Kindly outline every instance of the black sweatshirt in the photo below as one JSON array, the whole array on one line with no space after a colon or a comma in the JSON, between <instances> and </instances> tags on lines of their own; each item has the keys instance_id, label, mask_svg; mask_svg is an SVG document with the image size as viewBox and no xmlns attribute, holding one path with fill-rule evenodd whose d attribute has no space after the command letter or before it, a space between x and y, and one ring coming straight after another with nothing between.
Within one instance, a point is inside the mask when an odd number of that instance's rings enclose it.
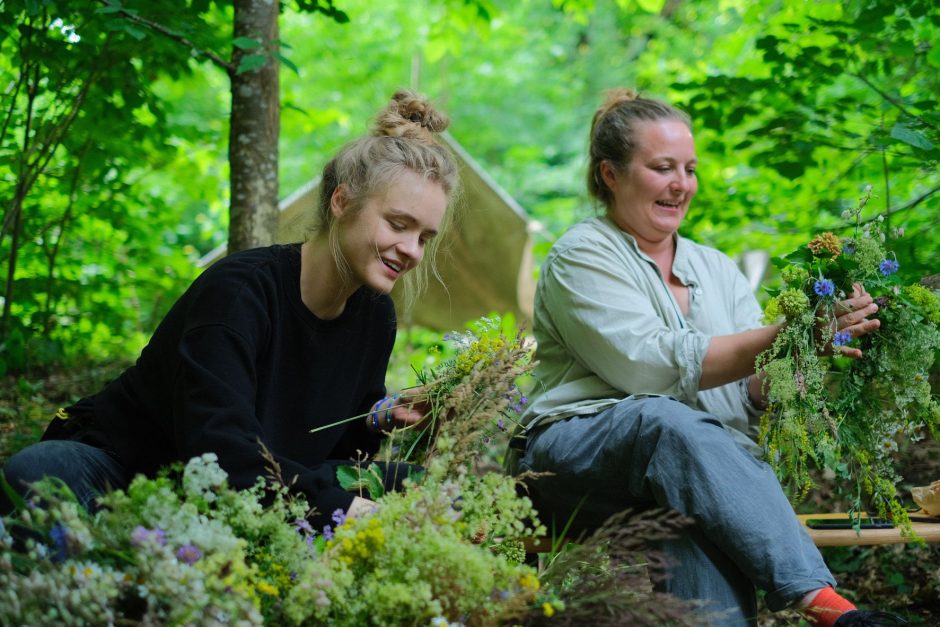
<instances>
[{"instance_id":1,"label":"black sweatshirt","mask_svg":"<svg viewBox=\"0 0 940 627\"><path fill-rule=\"evenodd\" d=\"M300 297L300 245L257 248L230 255L207 269L171 308L135 364L98 394L78 402L68 413L93 424L80 438L110 451L133 473L153 474L159 467L210 451L215 452L233 487L243 490L265 474L258 439L275 455L286 482L297 476L296 487L317 510L318 518L349 507L354 496L336 486L334 467L324 461L354 459L357 450L374 454L379 440L360 419L313 434L309 430L367 411L385 393L384 378L395 335L395 313L391 299L362 287L349 299L340 318L321 321L304 306ZM58 438L55 420L44 438Z\"/></svg>"}]
</instances>

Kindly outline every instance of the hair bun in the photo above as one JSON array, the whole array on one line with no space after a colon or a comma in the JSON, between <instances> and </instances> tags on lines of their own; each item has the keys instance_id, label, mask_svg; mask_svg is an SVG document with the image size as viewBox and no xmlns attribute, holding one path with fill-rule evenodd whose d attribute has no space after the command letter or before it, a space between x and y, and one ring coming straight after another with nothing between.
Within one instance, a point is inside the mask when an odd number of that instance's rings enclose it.
<instances>
[{"instance_id":1,"label":"hair bun","mask_svg":"<svg viewBox=\"0 0 940 627\"><path fill-rule=\"evenodd\" d=\"M620 87L606 91L605 102L598 108L597 115L602 116L612 109L625 102L631 102L636 100L640 97L637 92L629 88Z\"/></svg>"},{"instance_id":2,"label":"hair bun","mask_svg":"<svg viewBox=\"0 0 940 627\"><path fill-rule=\"evenodd\" d=\"M409 90L399 90L393 96L387 107L378 115L372 134L376 136L405 137L427 141L433 141L433 134L442 132L450 125L447 116L435 109L428 99Z\"/></svg>"}]
</instances>

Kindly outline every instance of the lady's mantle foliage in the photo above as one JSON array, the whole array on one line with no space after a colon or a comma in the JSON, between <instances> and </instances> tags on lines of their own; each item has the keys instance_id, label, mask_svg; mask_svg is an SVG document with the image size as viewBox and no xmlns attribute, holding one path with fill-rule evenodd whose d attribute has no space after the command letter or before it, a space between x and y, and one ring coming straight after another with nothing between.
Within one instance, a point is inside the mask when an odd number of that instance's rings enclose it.
<instances>
[{"instance_id":1,"label":"lady's mantle foliage","mask_svg":"<svg viewBox=\"0 0 940 627\"><path fill-rule=\"evenodd\" d=\"M857 207L843 215L857 224L851 237L839 238L830 232L816 237L805 247L775 261L784 284L768 302L765 311L766 322L786 321L771 348L758 356L757 369L766 373L765 389L771 403L762 425L761 439L771 463L796 495L802 495L813 486L809 473L810 462L854 483L854 507L862 512L864 494L873 497L875 508L904 522L908 520L895 488L899 480L893 454L902 440L918 441L931 431L936 437L940 426L940 407L927 379L940 341L940 298L920 284L904 285L899 277L901 264L887 248L880 218L863 224L860 216L870 193L868 189ZM862 283L878 305L879 330L855 339L849 332L834 330L838 302L851 294L854 283ZM827 344L836 347L850 345L859 347L865 355L857 361L825 356Z\"/></svg>"}]
</instances>

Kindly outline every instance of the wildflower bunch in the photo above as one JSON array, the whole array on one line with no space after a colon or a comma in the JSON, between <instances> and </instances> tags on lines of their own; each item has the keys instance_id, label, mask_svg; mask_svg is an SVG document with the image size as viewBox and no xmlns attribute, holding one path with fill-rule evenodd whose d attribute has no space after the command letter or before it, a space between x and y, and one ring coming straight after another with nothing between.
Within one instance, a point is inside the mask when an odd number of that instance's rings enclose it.
<instances>
[{"instance_id":1,"label":"wildflower bunch","mask_svg":"<svg viewBox=\"0 0 940 627\"><path fill-rule=\"evenodd\" d=\"M392 624L442 624L484 625L499 624L504 618L533 603L539 583L535 569L492 550L495 543L489 539L474 543L474 536L481 527L499 531L513 529L516 535L545 530L528 528L525 520L532 515L531 504L516 497L512 478L489 474L481 485L463 478L449 479L439 473L447 464L430 468L419 484L407 479L404 491L388 493L378 499L378 511L363 518L348 517L333 529L333 536L324 546L316 577L306 578L295 587L286 602L292 620L335 625ZM505 498L512 491L512 500Z\"/></svg>"},{"instance_id":2,"label":"wildflower bunch","mask_svg":"<svg viewBox=\"0 0 940 627\"><path fill-rule=\"evenodd\" d=\"M9 532L0 542L0 624L115 624L126 622L149 624L220 624L235 618L247 624L262 624L265 597L275 595L269 572L250 557L247 541L232 529L239 517L259 517L263 521L244 524L271 526L270 518L282 514L277 509L263 512L259 502L261 488L240 493L229 490L213 455L208 454L189 462L179 478L171 478L170 473L155 479L136 478L126 491L117 491L101 498L101 508L94 516L81 507L69 489L52 478L34 484L34 496L28 501L15 497L17 511L3 521ZM211 494L212 506L205 499Z\"/></svg>"},{"instance_id":3,"label":"wildflower bunch","mask_svg":"<svg viewBox=\"0 0 940 627\"><path fill-rule=\"evenodd\" d=\"M379 510L372 516L354 519L337 510L322 531L311 527L304 499L290 496L283 482L262 480L249 490L233 491L213 454L206 454L153 479L137 476L126 491L115 491L100 498L100 511L90 515L62 483L48 479L36 484L30 501L15 496L18 511L0 521L0 624L286 624L429 624L434 618L467 625L493 624L533 602L538 582L536 571L500 551L495 533L510 540L545 532L534 521L531 502L516 495L514 479L503 475L445 477L446 461L431 465L419 483L409 482L407 490L378 498Z\"/></svg>"},{"instance_id":4,"label":"wildflower bunch","mask_svg":"<svg viewBox=\"0 0 940 627\"><path fill-rule=\"evenodd\" d=\"M454 356L436 367L422 369L417 375L419 396L413 398L429 407L429 418L420 429L401 430L393 434L387 457L392 460L426 465L441 452L442 436L447 442L447 457L454 471L479 459L493 438L505 432L518 418L528 400L516 383L533 368L532 350L521 330L510 338L503 332L499 318L482 318L474 324L470 332L446 334L445 339L454 342L456 349Z\"/></svg>"},{"instance_id":5,"label":"wildflower bunch","mask_svg":"<svg viewBox=\"0 0 940 627\"><path fill-rule=\"evenodd\" d=\"M780 270L784 285L773 293L764 310L767 323L786 321L771 347L757 357L757 370L764 373L769 409L762 423L761 438L770 462L795 498L801 498L813 485L809 472L810 465L831 471L838 478L854 483L852 494L854 511L863 511L863 500L870 496L875 509L906 525L910 523L896 491L899 478L893 456L902 440L916 441L940 430L940 405L927 380L940 340L940 298L920 284L904 285L899 277L900 263L887 247L880 218L863 223L860 216L870 194L870 187L855 209L847 211L843 217L855 220L854 234L840 239L830 232L816 237L809 245L773 262ZM848 331L836 331L835 318L845 312L839 302L851 295L854 283L861 283L878 304L879 329L856 339ZM860 347L863 358L852 361L838 356L841 346Z\"/></svg>"}]
</instances>

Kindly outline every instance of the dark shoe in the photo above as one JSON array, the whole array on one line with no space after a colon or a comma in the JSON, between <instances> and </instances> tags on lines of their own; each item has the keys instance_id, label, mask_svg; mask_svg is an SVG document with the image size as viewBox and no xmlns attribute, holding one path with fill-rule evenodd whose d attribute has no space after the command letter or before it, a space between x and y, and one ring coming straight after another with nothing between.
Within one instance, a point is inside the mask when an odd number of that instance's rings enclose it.
<instances>
[{"instance_id":1,"label":"dark shoe","mask_svg":"<svg viewBox=\"0 0 940 627\"><path fill-rule=\"evenodd\" d=\"M907 624L907 620L896 614L887 612L879 611L851 610L841 615L834 624L834 627L892 627Z\"/></svg>"}]
</instances>

